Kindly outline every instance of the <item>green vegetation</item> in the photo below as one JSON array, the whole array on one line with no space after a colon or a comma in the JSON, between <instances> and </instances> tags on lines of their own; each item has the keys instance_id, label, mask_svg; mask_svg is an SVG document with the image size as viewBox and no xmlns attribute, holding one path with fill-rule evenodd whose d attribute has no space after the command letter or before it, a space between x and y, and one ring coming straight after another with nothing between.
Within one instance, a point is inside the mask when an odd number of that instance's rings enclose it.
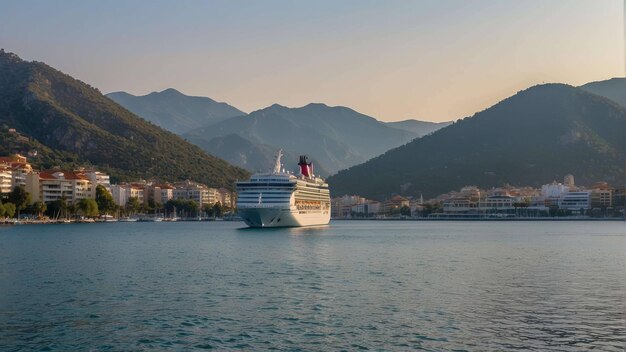
<instances>
[{"instance_id":1,"label":"green vegetation","mask_svg":"<svg viewBox=\"0 0 626 352\"><path fill-rule=\"evenodd\" d=\"M130 215L132 215L138 213L141 209L142 205L139 201L137 197L130 197L127 201L127 202L125 206L125 211Z\"/></svg>"},{"instance_id":2,"label":"green vegetation","mask_svg":"<svg viewBox=\"0 0 626 352\"><path fill-rule=\"evenodd\" d=\"M39 201L37 201L30 205L28 209L29 213L36 214L38 218L39 217L42 217L45 212L46 212L47 208L47 204L43 202Z\"/></svg>"},{"instance_id":3,"label":"green vegetation","mask_svg":"<svg viewBox=\"0 0 626 352\"><path fill-rule=\"evenodd\" d=\"M547 84L527 89L471 117L459 121L432 134L413 141L362 164L340 172L328 179L333 196L355 194L381 200L395 194L432 197L468 185L489 188L505 184L537 186L561 179L567 174L575 175L577 183L586 184L604 181L617 185L626 182L624 166L626 146L626 111L609 100L570 86L559 84Z\"/></svg>"},{"instance_id":4,"label":"green vegetation","mask_svg":"<svg viewBox=\"0 0 626 352\"><path fill-rule=\"evenodd\" d=\"M14 204L16 208L18 213L18 218L21 211L27 208L31 201L31 195L27 192L23 186L16 186L13 191L8 194L7 198L8 202Z\"/></svg>"},{"instance_id":5,"label":"green vegetation","mask_svg":"<svg viewBox=\"0 0 626 352\"><path fill-rule=\"evenodd\" d=\"M111 194L105 187L101 185L97 185L96 190L95 200L97 204L98 208L102 214L111 214L117 210L117 206L115 203Z\"/></svg>"},{"instance_id":6,"label":"green vegetation","mask_svg":"<svg viewBox=\"0 0 626 352\"><path fill-rule=\"evenodd\" d=\"M172 199L165 204L165 208L168 213L172 213L181 214L184 216L190 216L197 215L199 209L199 205L195 201L191 200L176 199Z\"/></svg>"},{"instance_id":7,"label":"green vegetation","mask_svg":"<svg viewBox=\"0 0 626 352\"><path fill-rule=\"evenodd\" d=\"M3 215L9 218L13 218L15 216L16 212L16 208L15 204L8 202L9 203L4 203L3 206L4 213Z\"/></svg>"},{"instance_id":8,"label":"green vegetation","mask_svg":"<svg viewBox=\"0 0 626 352\"><path fill-rule=\"evenodd\" d=\"M171 181L191 179L204 183L212 187L224 187L232 189L234 180L246 178L248 173L206 153L172 133L163 130L149 122L136 116L103 95L97 90L40 62L27 62L12 54L1 51L0 56L0 123L3 141L0 152L32 152L36 149L38 156L32 160L37 167L84 165L88 167L92 166L110 174L113 181L133 180L139 178L154 178ZM8 138L8 128L16 128L16 135ZM10 143L4 143L5 137Z\"/></svg>"},{"instance_id":9,"label":"green vegetation","mask_svg":"<svg viewBox=\"0 0 626 352\"><path fill-rule=\"evenodd\" d=\"M47 208L44 214L50 218L54 219L61 218L65 218L67 215L67 204L65 199L58 200L46 203Z\"/></svg>"},{"instance_id":10,"label":"green vegetation","mask_svg":"<svg viewBox=\"0 0 626 352\"><path fill-rule=\"evenodd\" d=\"M76 204L76 209L78 213L86 217L95 217L99 215L98 205L95 200L91 199L80 199Z\"/></svg>"}]
</instances>

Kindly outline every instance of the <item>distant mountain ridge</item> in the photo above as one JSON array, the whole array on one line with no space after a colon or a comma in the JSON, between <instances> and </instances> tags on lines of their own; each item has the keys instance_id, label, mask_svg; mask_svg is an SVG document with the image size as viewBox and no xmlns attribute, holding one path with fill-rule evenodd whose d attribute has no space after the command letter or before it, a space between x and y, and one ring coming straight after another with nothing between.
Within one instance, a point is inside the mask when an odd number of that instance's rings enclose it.
<instances>
[{"instance_id":1,"label":"distant mountain ridge","mask_svg":"<svg viewBox=\"0 0 626 352\"><path fill-rule=\"evenodd\" d=\"M202 97L189 97L171 88L160 92L154 92L144 96L134 96L124 92L109 93L108 97L140 116L168 130L183 136L209 153L250 171L267 168L266 162L273 159L276 149L285 149L285 160L296 159L298 154L307 153L317 164L316 170L323 177L337 171L365 161L387 150L446 126L450 122L436 123L413 120L386 123L344 107L330 107L315 102L300 108L289 108L276 104L252 113L250 119L246 118L247 114L225 103L216 103L213 99ZM282 136L272 131L284 131Z\"/></svg>"},{"instance_id":2,"label":"distant mountain ridge","mask_svg":"<svg viewBox=\"0 0 626 352\"><path fill-rule=\"evenodd\" d=\"M386 122L387 125L391 127L407 131L410 131L416 134L416 136L421 137L434 132L440 129L448 126L452 124L452 121L440 122L435 122L423 121L412 119L407 120L392 122Z\"/></svg>"},{"instance_id":3,"label":"distant mountain ridge","mask_svg":"<svg viewBox=\"0 0 626 352\"><path fill-rule=\"evenodd\" d=\"M233 188L234 181L249 176L245 170L231 166L222 160L207 154L199 148L135 115L103 95L96 89L40 62L30 62L20 59L17 55L0 50L0 124L5 128L13 128L28 141L14 141L8 149L40 148L36 157L32 157L32 162L39 167L46 168L55 166L70 167L85 165L93 166L111 174L113 180L135 180L139 178L157 178L171 181L191 179L216 187Z\"/></svg>"},{"instance_id":4,"label":"distant mountain ridge","mask_svg":"<svg viewBox=\"0 0 626 352\"><path fill-rule=\"evenodd\" d=\"M417 137L416 133L392 127L371 117L345 107L332 107L318 103L313 103L297 108L290 108L276 104L253 112L246 116L234 117L190 132L183 135L186 139L208 151L213 152L242 167L219 150L212 149L215 145L213 139L235 134L255 145L271 146L276 149L281 148L291 155L307 154L318 162L327 172L332 173L342 169L365 161L389 149L407 142ZM247 150L241 149L239 155L246 154Z\"/></svg>"},{"instance_id":5,"label":"distant mountain ridge","mask_svg":"<svg viewBox=\"0 0 626 352\"><path fill-rule=\"evenodd\" d=\"M468 185L491 187L506 184L538 186L561 178L566 174L574 174L578 183L585 184L603 180L615 184L625 183L626 110L609 100L574 87L561 84L547 84L529 88L487 109L429 135L387 152L367 162L342 171L328 179L333 195L357 194L375 199L383 199L394 194L431 197Z\"/></svg>"},{"instance_id":6,"label":"distant mountain ridge","mask_svg":"<svg viewBox=\"0 0 626 352\"><path fill-rule=\"evenodd\" d=\"M612 79L601 81L591 82L581 86L579 88L591 93L602 96L615 102L626 109L626 78L612 78Z\"/></svg>"},{"instance_id":7,"label":"distant mountain ridge","mask_svg":"<svg viewBox=\"0 0 626 352\"><path fill-rule=\"evenodd\" d=\"M169 88L160 92L154 92L141 96L137 96L124 92L115 92L107 94L106 96L135 114L167 130L178 134L182 134L207 125L213 123L219 122L231 117L245 115L246 113L226 103L216 101L210 98L185 95L173 88Z\"/></svg>"}]
</instances>

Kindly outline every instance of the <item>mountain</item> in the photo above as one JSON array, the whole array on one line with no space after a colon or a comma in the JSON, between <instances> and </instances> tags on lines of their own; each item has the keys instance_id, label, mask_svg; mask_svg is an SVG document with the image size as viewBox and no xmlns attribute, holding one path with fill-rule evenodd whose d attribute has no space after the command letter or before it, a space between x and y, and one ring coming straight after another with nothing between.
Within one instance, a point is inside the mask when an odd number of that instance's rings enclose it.
<instances>
[{"instance_id":1,"label":"mountain","mask_svg":"<svg viewBox=\"0 0 626 352\"><path fill-rule=\"evenodd\" d=\"M365 163L340 172L328 179L333 195L356 194L376 199L383 199L393 194L403 193L407 195L432 197L470 184L486 188L505 184L540 186L569 174L575 175L578 184L587 184L603 180L614 184L625 183L626 111L614 102L577 88L561 84L548 84L529 88L483 111L455 123L434 133L392 150Z\"/></svg>"},{"instance_id":2,"label":"mountain","mask_svg":"<svg viewBox=\"0 0 626 352\"><path fill-rule=\"evenodd\" d=\"M159 92L155 92L142 96L137 96L124 92L115 92L105 95L135 114L169 131L180 134L217 122L224 120L230 117L245 115L245 113L230 105L205 97L187 96L174 89L170 88Z\"/></svg>"},{"instance_id":3,"label":"mountain","mask_svg":"<svg viewBox=\"0 0 626 352\"><path fill-rule=\"evenodd\" d=\"M588 83L579 87L588 92L602 96L612 100L622 106L626 108L626 78L611 78L613 79Z\"/></svg>"},{"instance_id":4,"label":"mountain","mask_svg":"<svg viewBox=\"0 0 626 352\"><path fill-rule=\"evenodd\" d=\"M242 137L237 134L231 134L224 136L216 137L207 142L201 142L197 145L206 150L210 150L215 155L225 160L227 160L232 164L246 169L253 172L266 171L273 167L277 148L262 144L255 144ZM299 169L297 165L299 159L299 155L286 151L283 152L282 162L286 170L297 173ZM322 167L315 159L310 159L314 164L314 173L326 177L330 173Z\"/></svg>"},{"instance_id":5,"label":"mountain","mask_svg":"<svg viewBox=\"0 0 626 352\"><path fill-rule=\"evenodd\" d=\"M426 121L422 121L413 119L409 119L401 121L393 122L387 122L386 125L397 129L408 131L412 132L419 137L432 133L440 129L448 126L452 124L452 121L440 122L438 123Z\"/></svg>"},{"instance_id":6,"label":"mountain","mask_svg":"<svg viewBox=\"0 0 626 352\"><path fill-rule=\"evenodd\" d=\"M233 187L233 181L247 177L248 173L244 170L230 165L222 160L207 154L199 148L135 115L101 94L98 90L59 71L41 62L28 62L20 59L17 55L0 50L0 123L4 130L15 129L22 143L7 147L16 149L37 148L37 156L31 160L37 167L46 168L54 166L69 167L80 165L93 166L111 174L113 180L128 180L153 177L172 181L190 178L217 187Z\"/></svg>"},{"instance_id":7,"label":"mountain","mask_svg":"<svg viewBox=\"0 0 626 352\"><path fill-rule=\"evenodd\" d=\"M345 107L332 107L322 104L313 103L299 108L289 108L276 104L261 110L255 111L246 116L234 117L207 127L184 134L186 139L210 152L210 142L213 138L236 134L253 144L270 146L276 149L281 148L293 155L306 154L316 160L330 173L361 163L389 149L403 144L417 137L415 133L390 127L372 118Z\"/></svg>"}]
</instances>

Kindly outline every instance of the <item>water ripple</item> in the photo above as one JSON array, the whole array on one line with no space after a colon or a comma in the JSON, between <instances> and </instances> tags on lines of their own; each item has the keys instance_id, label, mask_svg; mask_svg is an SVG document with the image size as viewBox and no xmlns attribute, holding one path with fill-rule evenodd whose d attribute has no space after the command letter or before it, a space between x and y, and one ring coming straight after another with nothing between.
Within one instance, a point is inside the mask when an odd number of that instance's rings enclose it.
<instances>
[{"instance_id":1,"label":"water ripple","mask_svg":"<svg viewBox=\"0 0 626 352\"><path fill-rule=\"evenodd\" d=\"M511 350L564 351L623 351L626 343L626 241L622 223L468 223L374 222L341 222L327 228L311 230L239 231L235 223L113 224L0 228L0 351L40 350L150 351L155 350L364 350L493 351Z\"/></svg>"}]
</instances>

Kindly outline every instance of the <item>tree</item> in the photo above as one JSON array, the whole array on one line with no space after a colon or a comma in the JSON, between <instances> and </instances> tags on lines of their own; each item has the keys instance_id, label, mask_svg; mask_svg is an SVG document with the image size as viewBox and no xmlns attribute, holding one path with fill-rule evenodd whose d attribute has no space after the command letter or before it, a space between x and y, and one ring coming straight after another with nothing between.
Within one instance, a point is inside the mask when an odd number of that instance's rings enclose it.
<instances>
[{"instance_id":1,"label":"tree","mask_svg":"<svg viewBox=\"0 0 626 352\"><path fill-rule=\"evenodd\" d=\"M56 201L47 202L46 205L46 210L44 210L45 214L51 218L55 219L63 214L67 207L67 206L64 199L54 200Z\"/></svg>"},{"instance_id":2,"label":"tree","mask_svg":"<svg viewBox=\"0 0 626 352\"><path fill-rule=\"evenodd\" d=\"M32 207L34 212L36 212L37 216L40 217L41 217L43 213L47 210L47 204L43 202L39 201L36 201L38 202L33 203Z\"/></svg>"},{"instance_id":3,"label":"tree","mask_svg":"<svg viewBox=\"0 0 626 352\"><path fill-rule=\"evenodd\" d=\"M5 211L5 215L10 218L11 218L15 215L16 209L16 208L15 204L8 202L9 203L4 203L3 206Z\"/></svg>"},{"instance_id":4,"label":"tree","mask_svg":"<svg viewBox=\"0 0 626 352\"><path fill-rule=\"evenodd\" d=\"M24 186L19 185L14 188L8 195L8 201L14 204L17 210L18 214L18 219L20 211L25 209L31 202L31 195L25 190Z\"/></svg>"},{"instance_id":5,"label":"tree","mask_svg":"<svg viewBox=\"0 0 626 352\"><path fill-rule=\"evenodd\" d=\"M409 207L405 205L401 208L400 209L400 214L406 216L411 216L411 211L410 207Z\"/></svg>"},{"instance_id":6,"label":"tree","mask_svg":"<svg viewBox=\"0 0 626 352\"><path fill-rule=\"evenodd\" d=\"M195 201L191 200L187 202L186 206L188 211L190 215L192 214L196 214L196 216L199 209L199 206Z\"/></svg>"},{"instance_id":7,"label":"tree","mask_svg":"<svg viewBox=\"0 0 626 352\"><path fill-rule=\"evenodd\" d=\"M137 213L141 208L141 204L138 199L137 197L130 197L127 202L125 207L127 212L131 214Z\"/></svg>"},{"instance_id":8,"label":"tree","mask_svg":"<svg viewBox=\"0 0 626 352\"><path fill-rule=\"evenodd\" d=\"M98 205L96 201L92 199L81 199L76 205L77 210L84 216L89 217L93 217L98 216L99 212L98 209Z\"/></svg>"},{"instance_id":9,"label":"tree","mask_svg":"<svg viewBox=\"0 0 626 352\"><path fill-rule=\"evenodd\" d=\"M1 202L0 205L0 217L4 217L5 213L5 208L3 204Z\"/></svg>"},{"instance_id":10,"label":"tree","mask_svg":"<svg viewBox=\"0 0 626 352\"><path fill-rule=\"evenodd\" d=\"M216 202L213 206L213 216L216 217L221 217L222 215L222 207L220 202Z\"/></svg>"},{"instance_id":11,"label":"tree","mask_svg":"<svg viewBox=\"0 0 626 352\"><path fill-rule=\"evenodd\" d=\"M98 185L96 188L95 200L101 213L106 214L113 213L116 209L116 205L110 192L102 185Z\"/></svg>"}]
</instances>

